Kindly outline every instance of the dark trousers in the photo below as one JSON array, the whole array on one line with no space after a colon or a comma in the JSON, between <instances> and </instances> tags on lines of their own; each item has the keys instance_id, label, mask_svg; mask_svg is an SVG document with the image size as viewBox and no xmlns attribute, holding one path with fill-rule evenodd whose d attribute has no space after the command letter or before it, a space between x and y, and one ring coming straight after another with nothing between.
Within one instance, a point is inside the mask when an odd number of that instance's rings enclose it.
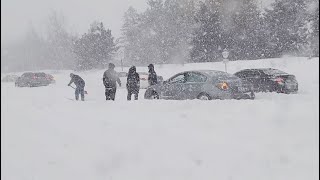
<instances>
[{"instance_id":1,"label":"dark trousers","mask_svg":"<svg viewBox=\"0 0 320 180\"><path fill-rule=\"evenodd\" d=\"M113 100L114 102L116 93L116 88L114 87L110 88L105 88L105 92L106 100Z\"/></svg>"},{"instance_id":2,"label":"dark trousers","mask_svg":"<svg viewBox=\"0 0 320 180\"><path fill-rule=\"evenodd\" d=\"M134 90L130 89L126 89L128 90L127 100L131 100L131 97L133 93L134 95L134 99L137 100L138 100L138 97L139 91L135 89Z\"/></svg>"},{"instance_id":3,"label":"dark trousers","mask_svg":"<svg viewBox=\"0 0 320 180\"><path fill-rule=\"evenodd\" d=\"M81 100L84 101L84 86L77 86L75 90L75 99L78 100L79 98L79 93L81 96Z\"/></svg>"}]
</instances>

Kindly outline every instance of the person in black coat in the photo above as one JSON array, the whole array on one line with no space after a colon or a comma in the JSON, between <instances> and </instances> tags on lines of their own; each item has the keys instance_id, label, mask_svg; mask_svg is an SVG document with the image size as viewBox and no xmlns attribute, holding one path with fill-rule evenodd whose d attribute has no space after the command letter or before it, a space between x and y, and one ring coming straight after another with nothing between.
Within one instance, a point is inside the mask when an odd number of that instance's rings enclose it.
<instances>
[{"instance_id":1,"label":"person in black coat","mask_svg":"<svg viewBox=\"0 0 320 180\"><path fill-rule=\"evenodd\" d=\"M115 66L113 63L109 63L109 65L108 70L105 71L103 75L103 83L105 87L105 92L106 100L115 100L115 96L117 88L117 82L121 88L121 82L116 71L114 70Z\"/></svg>"},{"instance_id":2,"label":"person in black coat","mask_svg":"<svg viewBox=\"0 0 320 180\"><path fill-rule=\"evenodd\" d=\"M81 100L84 101L84 93L85 81L78 75L76 75L72 73L70 73L71 80L70 81L68 85L69 87L73 82L76 86L75 91L75 99L78 100L79 98L79 94L81 94Z\"/></svg>"},{"instance_id":3,"label":"person in black coat","mask_svg":"<svg viewBox=\"0 0 320 180\"><path fill-rule=\"evenodd\" d=\"M149 64L148 69L149 69L148 73L149 71L148 80L149 86L151 86L157 84L157 75L154 69L154 65L153 64Z\"/></svg>"},{"instance_id":4,"label":"person in black coat","mask_svg":"<svg viewBox=\"0 0 320 180\"><path fill-rule=\"evenodd\" d=\"M127 82L126 86L128 91L127 100L131 100L131 97L133 93L134 95L134 99L137 100L138 100L138 96L140 87L140 79L139 75L136 71L136 67L134 66L132 66L129 70L127 78Z\"/></svg>"}]
</instances>

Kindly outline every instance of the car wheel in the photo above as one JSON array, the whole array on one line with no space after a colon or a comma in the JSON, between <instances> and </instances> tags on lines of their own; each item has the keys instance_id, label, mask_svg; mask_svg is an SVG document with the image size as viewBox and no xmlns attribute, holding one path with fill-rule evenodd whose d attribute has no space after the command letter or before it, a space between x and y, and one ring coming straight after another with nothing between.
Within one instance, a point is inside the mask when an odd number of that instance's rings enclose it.
<instances>
[{"instance_id":1,"label":"car wheel","mask_svg":"<svg viewBox=\"0 0 320 180\"><path fill-rule=\"evenodd\" d=\"M145 99L159 99L159 96L157 92L153 91L147 91L145 95Z\"/></svg>"},{"instance_id":2,"label":"car wheel","mask_svg":"<svg viewBox=\"0 0 320 180\"><path fill-rule=\"evenodd\" d=\"M150 99L159 99L159 95L154 91L153 91L150 96Z\"/></svg>"},{"instance_id":3,"label":"car wheel","mask_svg":"<svg viewBox=\"0 0 320 180\"><path fill-rule=\"evenodd\" d=\"M212 99L209 95L205 93L202 93L198 95L197 99L202 100L211 100Z\"/></svg>"},{"instance_id":4,"label":"car wheel","mask_svg":"<svg viewBox=\"0 0 320 180\"><path fill-rule=\"evenodd\" d=\"M251 100L255 99L255 93L252 91L250 94L250 98Z\"/></svg>"}]
</instances>

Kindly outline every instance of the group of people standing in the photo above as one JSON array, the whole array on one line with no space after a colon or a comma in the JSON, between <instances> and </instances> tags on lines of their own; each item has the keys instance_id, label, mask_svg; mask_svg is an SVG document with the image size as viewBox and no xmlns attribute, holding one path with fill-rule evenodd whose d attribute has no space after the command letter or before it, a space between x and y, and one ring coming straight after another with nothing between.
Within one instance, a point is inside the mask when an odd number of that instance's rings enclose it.
<instances>
[{"instance_id":1,"label":"group of people standing","mask_svg":"<svg viewBox=\"0 0 320 180\"><path fill-rule=\"evenodd\" d=\"M115 100L115 97L117 89L117 83L121 88L121 82L117 72L113 69L115 69L115 65L113 63L109 63L108 69L104 72L103 77L103 83L105 87L105 96L107 101L110 100ZM131 66L128 72L126 87L128 92L127 96L127 100L131 100L132 95L134 95L134 99L138 101L138 96L140 88L140 77L138 73L136 71L136 66ZM84 101L84 93L85 81L78 75L71 73L70 75L71 79L68 85L69 87L73 82L76 86L75 91L75 97L77 101L79 98L79 93L81 96L81 100ZM158 82L157 75L154 69L154 65L153 64L149 64L148 69L148 82L149 86L155 85Z\"/></svg>"}]
</instances>

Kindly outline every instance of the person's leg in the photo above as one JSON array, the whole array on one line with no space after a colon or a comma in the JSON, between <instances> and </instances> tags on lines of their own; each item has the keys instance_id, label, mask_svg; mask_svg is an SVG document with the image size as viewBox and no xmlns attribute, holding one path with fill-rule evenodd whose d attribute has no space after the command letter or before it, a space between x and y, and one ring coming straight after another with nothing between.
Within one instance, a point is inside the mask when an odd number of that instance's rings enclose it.
<instances>
[{"instance_id":1,"label":"person's leg","mask_svg":"<svg viewBox=\"0 0 320 180\"><path fill-rule=\"evenodd\" d=\"M113 100L114 102L116 93L116 88L112 88L111 93L111 100Z\"/></svg>"},{"instance_id":2,"label":"person's leg","mask_svg":"<svg viewBox=\"0 0 320 180\"><path fill-rule=\"evenodd\" d=\"M110 100L111 99L110 96L110 89L105 89L105 94L106 100Z\"/></svg>"},{"instance_id":3,"label":"person's leg","mask_svg":"<svg viewBox=\"0 0 320 180\"><path fill-rule=\"evenodd\" d=\"M78 100L79 99L79 95L80 91L79 87L76 87L75 92L75 99Z\"/></svg>"},{"instance_id":4,"label":"person's leg","mask_svg":"<svg viewBox=\"0 0 320 180\"><path fill-rule=\"evenodd\" d=\"M138 93L137 91L134 95L135 100L138 100Z\"/></svg>"},{"instance_id":5,"label":"person's leg","mask_svg":"<svg viewBox=\"0 0 320 180\"><path fill-rule=\"evenodd\" d=\"M82 87L80 88L81 100L84 101L84 87Z\"/></svg>"},{"instance_id":6,"label":"person's leg","mask_svg":"<svg viewBox=\"0 0 320 180\"><path fill-rule=\"evenodd\" d=\"M132 92L129 88L128 91L127 100L131 100Z\"/></svg>"}]
</instances>

